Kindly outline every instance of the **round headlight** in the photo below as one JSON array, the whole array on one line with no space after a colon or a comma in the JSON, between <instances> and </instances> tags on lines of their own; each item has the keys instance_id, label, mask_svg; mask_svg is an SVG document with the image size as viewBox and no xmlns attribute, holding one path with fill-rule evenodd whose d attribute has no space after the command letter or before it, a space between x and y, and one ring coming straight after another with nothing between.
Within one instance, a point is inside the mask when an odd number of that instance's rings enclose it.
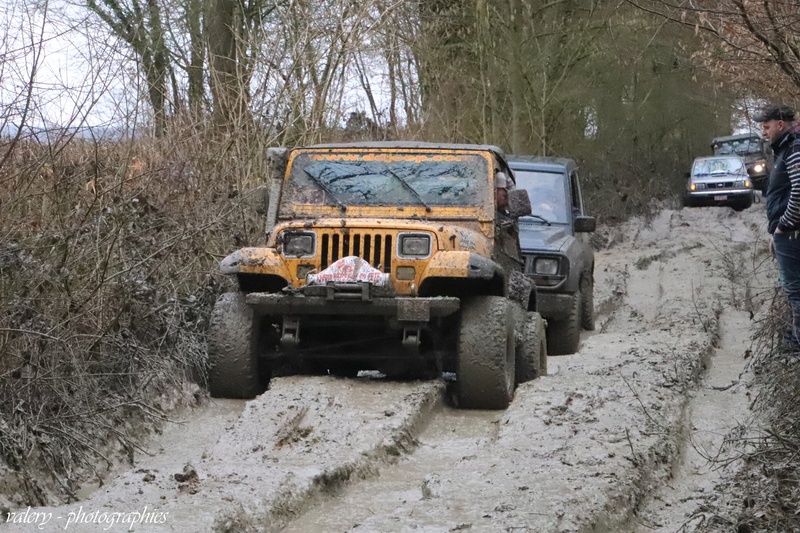
<instances>
[{"instance_id":1,"label":"round headlight","mask_svg":"<svg viewBox=\"0 0 800 533\"><path fill-rule=\"evenodd\" d=\"M755 165L754 164L753 170L756 172L762 172L764 169L765 168L763 164L759 163Z\"/></svg>"},{"instance_id":2,"label":"round headlight","mask_svg":"<svg viewBox=\"0 0 800 533\"><path fill-rule=\"evenodd\" d=\"M534 265L534 273L542 275L556 275L558 272L559 263L558 259L552 258L536 258Z\"/></svg>"}]
</instances>

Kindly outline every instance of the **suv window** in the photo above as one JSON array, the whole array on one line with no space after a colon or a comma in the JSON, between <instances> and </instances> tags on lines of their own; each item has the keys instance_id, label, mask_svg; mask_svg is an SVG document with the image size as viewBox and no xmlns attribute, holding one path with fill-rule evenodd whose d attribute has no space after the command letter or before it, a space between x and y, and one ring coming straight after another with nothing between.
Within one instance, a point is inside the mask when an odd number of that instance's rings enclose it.
<instances>
[{"instance_id":1,"label":"suv window","mask_svg":"<svg viewBox=\"0 0 800 533\"><path fill-rule=\"evenodd\" d=\"M554 172L523 170L513 170L516 177L516 186L527 190L530 196L533 215L537 215L552 223L568 224L570 220L570 203L566 198L567 190L564 173ZM536 222L536 217L522 217L523 220L527 219Z\"/></svg>"}]
</instances>

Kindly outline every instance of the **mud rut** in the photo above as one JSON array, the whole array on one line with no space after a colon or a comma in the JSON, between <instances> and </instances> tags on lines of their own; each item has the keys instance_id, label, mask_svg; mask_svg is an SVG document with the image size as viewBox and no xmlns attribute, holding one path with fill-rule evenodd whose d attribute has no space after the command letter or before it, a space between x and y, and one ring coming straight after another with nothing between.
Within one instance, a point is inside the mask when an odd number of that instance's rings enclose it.
<instances>
[{"instance_id":1,"label":"mud rut","mask_svg":"<svg viewBox=\"0 0 800 533\"><path fill-rule=\"evenodd\" d=\"M63 532L66 514L82 505L84 511L128 512L146 507L169 513L166 523L135 526L134 531L315 531L524 531L547 532L608 531L679 531L721 472L709 468L706 456L716 454L726 435L747 415L747 384L744 355L753 325L749 313L759 314L764 296L771 294L775 276L766 254L763 207L758 204L742 213L712 208L662 212L649 222L637 220L603 234L605 249L597 255L596 274L597 332L584 333L579 354L549 358L550 376L520 386L508 411L457 411L448 405L446 384L439 382L398 383L366 378L294 377L275 379L272 389L251 402L213 402L181 417L154 439L132 468L121 471L81 502L37 510L53 513L52 528ZM128 531L128 525L83 524L79 531ZM8 526L7 531L34 531L33 526Z\"/></svg>"}]
</instances>

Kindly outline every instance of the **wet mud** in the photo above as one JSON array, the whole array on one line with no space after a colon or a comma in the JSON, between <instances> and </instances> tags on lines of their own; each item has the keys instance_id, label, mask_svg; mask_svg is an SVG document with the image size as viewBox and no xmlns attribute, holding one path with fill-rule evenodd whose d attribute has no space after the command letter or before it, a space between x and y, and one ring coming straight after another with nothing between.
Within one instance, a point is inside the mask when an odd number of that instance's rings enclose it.
<instances>
[{"instance_id":1,"label":"wet mud","mask_svg":"<svg viewBox=\"0 0 800 533\"><path fill-rule=\"evenodd\" d=\"M764 304L748 273L754 258L766 252L761 225L763 207L756 205L740 214L726 208L664 210L649 219L634 220L605 232L595 268L596 332L584 332L577 354L548 358L549 374L519 386L506 411L456 410L449 402L442 381L396 382L364 377L353 379L302 376L274 378L270 389L252 401L235 402L214 413L210 403L164 431L127 467L75 504L35 509L53 514L53 531L65 529L55 518L77 509L127 513L144 507L168 514L164 524L141 524L132 530L149 532L240 531L512 531L551 532L616 531L675 531L691 516L693 496L713 489L715 473L703 461L717 452L745 408L748 383L740 376L752 324L750 313ZM128 531L127 524L85 524L80 531ZM31 525L5 524L4 531L35 531Z\"/></svg>"}]
</instances>

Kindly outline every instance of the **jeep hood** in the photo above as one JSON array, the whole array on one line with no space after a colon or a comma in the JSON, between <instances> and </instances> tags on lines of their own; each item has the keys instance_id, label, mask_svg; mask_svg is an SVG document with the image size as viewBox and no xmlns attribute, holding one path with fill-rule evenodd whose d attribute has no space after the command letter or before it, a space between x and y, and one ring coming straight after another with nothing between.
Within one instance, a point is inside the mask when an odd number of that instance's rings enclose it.
<instances>
[{"instance_id":1,"label":"jeep hood","mask_svg":"<svg viewBox=\"0 0 800 533\"><path fill-rule=\"evenodd\" d=\"M553 224L549 226L543 223L534 221L529 222L520 219L519 223L520 241L520 245L523 252L527 252L536 250L559 251L565 248L569 240L573 238L569 225Z\"/></svg>"}]
</instances>

